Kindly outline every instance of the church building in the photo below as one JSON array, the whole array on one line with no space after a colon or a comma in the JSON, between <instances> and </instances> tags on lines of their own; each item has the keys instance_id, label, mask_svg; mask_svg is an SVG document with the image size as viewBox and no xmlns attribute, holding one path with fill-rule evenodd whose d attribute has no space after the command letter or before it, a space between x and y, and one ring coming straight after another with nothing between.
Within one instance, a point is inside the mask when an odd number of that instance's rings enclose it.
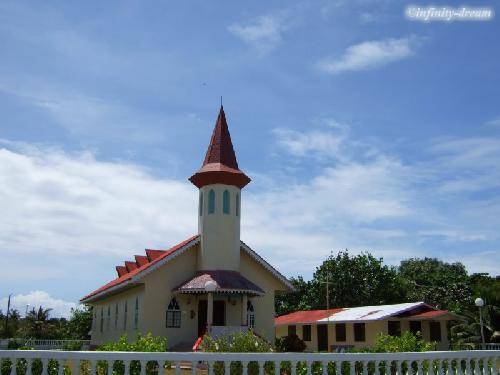
<instances>
[{"instance_id":1,"label":"church building","mask_svg":"<svg viewBox=\"0 0 500 375\"><path fill-rule=\"evenodd\" d=\"M84 297L81 302L93 307L93 323L90 344L94 346L107 342L116 341L123 333L132 338L138 333L167 337L169 349L190 349L206 333L216 336L251 328L257 333L273 343L275 338L274 316L274 298L276 293L289 291L294 289L287 279L240 239L240 233L242 189L250 182L250 178L239 169L222 105L201 169L188 179L199 189L198 210L195 214L198 218L198 233L168 249L146 249L144 254L135 255L134 259L116 267L117 277L113 280Z\"/></svg>"}]
</instances>

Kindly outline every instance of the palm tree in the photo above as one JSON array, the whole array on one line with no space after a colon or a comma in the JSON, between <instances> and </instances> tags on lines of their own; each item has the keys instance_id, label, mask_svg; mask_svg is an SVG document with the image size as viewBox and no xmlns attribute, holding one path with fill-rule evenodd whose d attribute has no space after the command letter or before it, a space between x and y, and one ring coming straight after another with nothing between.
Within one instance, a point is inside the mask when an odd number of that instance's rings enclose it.
<instances>
[{"instance_id":1,"label":"palm tree","mask_svg":"<svg viewBox=\"0 0 500 375\"><path fill-rule=\"evenodd\" d=\"M27 336L40 339L48 338L53 327L50 321L50 313L52 310L51 308L45 309L40 306L37 311L34 307L28 314L26 318L26 326Z\"/></svg>"}]
</instances>

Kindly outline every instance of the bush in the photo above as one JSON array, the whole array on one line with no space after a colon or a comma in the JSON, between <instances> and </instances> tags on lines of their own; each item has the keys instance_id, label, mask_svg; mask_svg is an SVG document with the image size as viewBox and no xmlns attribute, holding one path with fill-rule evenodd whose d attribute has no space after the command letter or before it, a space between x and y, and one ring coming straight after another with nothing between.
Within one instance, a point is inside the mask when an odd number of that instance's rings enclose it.
<instances>
[{"instance_id":1,"label":"bush","mask_svg":"<svg viewBox=\"0 0 500 375\"><path fill-rule=\"evenodd\" d=\"M306 343L295 334L291 335L276 339L276 349L281 352L303 352L306 348Z\"/></svg>"},{"instance_id":2,"label":"bush","mask_svg":"<svg viewBox=\"0 0 500 375\"><path fill-rule=\"evenodd\" d=\"M235 353L256 352L272 352L273 350L272 346L262 338L258 336L251 330L244 332L236 332L230 335L213 338L206 334L201 345L201 350L208 352L220 352L227 353L231 352ZM243 370L241 362L231 362L231 375L237 375L242 374ZM248 375L255 375L259 374L258 364L255 362L250 362L248 365ZM214 364L214 371L216 375L220 375L224 374L224 365L221 361ZM265 364L265 371L270 374L274 373L274 363L269 362Z\"/></svg>"},{"instance_id":3,"label":"bush","mask_svg":"<svg viewBox=\"0 0 500 375\"><path fill-rule=\"evenodd\" d=\"M129 342L126 335L121 336L117 342L112 342L104 344L98 347L95 351L114 351L137 352L165 352L167 349L167 342L166 338L153 336L150 332L144 336L138 333L136 340L132 342ZM123 361L115 361L113 368L113 375L122 375L125 371L125 366ZM156 361L151 361L147 363L146 370L146 374L157 374L160 367ZM141 371L141 366L139 361L130 361L130 375L139 375ZM107 369L107 365L106 361L99 361L97 365L99 373L106 373ZM163 366L167 369L171 365L167 363ZM82 368L84 374L91 373ZM87 370L91 370L89 369L87 363Z\"/></svg>"}]
</instances>

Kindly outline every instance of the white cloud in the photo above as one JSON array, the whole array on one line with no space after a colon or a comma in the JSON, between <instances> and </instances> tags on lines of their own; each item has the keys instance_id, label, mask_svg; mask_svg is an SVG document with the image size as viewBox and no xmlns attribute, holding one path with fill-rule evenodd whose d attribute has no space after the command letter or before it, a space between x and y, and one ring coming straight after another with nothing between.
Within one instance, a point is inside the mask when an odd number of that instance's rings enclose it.
<instances>
[{"instance_id":1,"label":"white cloud","mask_svg":"<svg viewBox=\"0 0 500 375\"><path fill-rule=\"evenodd\" d=\"M24 316L28 304L28 310L34 308L36 309L41 306L45 309L52 309L50 315L53 317L70 317L71 309L77 307L77 303L66 301L52 297L50 294L44 291L37 290L35 291L31 291L27 294L23 294L13 295L11 298L11 309L17 309L21 315ZM8 297L0 298L0 309L6 313L8 302Z\"/></svg>"},{"instance_id":2,"label":"white cloud","mask_svg":"<svg viewBox=\"0 0 500 375\"><path fill-rule=\"evenodd\" d=\"M331 251L348 248L354 252L368 250L392 263L410 256L437 256L454 261L461 260L464 249L480 242L483 249L497 244L500 201L485 196L481 201L469 198L464 191L457 190L452 196L443 188L450 180L471 181L486 173L490 174L490 188L500 177L499 169L491 168L500 147L493 139L443 140L434 143L430 150L431 161L411 166L379 150L362 157L357 150L366 143L351 137L346 126L330 121L330 126L317 127L303 133L284 129L275 133L280 149L300 162L310 152L323 154L319 167L309 176L297 180L283 172L264 176L267 188L246 190L242 202L242 238L285 274L310 274L318 263ZM46 285L57 285L66 295L77 289L75 300L107 279L114 277L114 264L130 258L147 247L168 247L196 233L197 190L187 182L157 178L141 167L120 162L103 162L88 152L69 154L56 149L4 142L5 147L0 149L0 205L3 209L0 219L0 257L19 274L29 273L23 288L41 281ZM496 272L493 260L467 257L474 271ZM2 277L7 287L20 285L16 272L8 272ZM330 156L331 150L355 149L341 158ZM453 246L452 250L440 249L441 245ZM23 266L19 261L20 257L27 260ZM322 132L327 140L320 140Z\"/></svg>"},{"instance_id":3,"label":"white cloud","mask_svg":"<svg viewBox=\"0 0 500 375\"><path fill-rule=\"evenodd\" d=\"M496 127L500 127L500 117L496 117L498 118L494 118L486 122L486 126Z\"/></svg>"},{"instance_id":4,"label":"white cloud","mask_svg":"<svg viewBox=\"0 0 500 375\"><path fill-rule=\"evenodd\" d=\"M291 27L290 16L289 11L283 11L278 13L262 15L247 23L234 23L228 27L228 31L246 43L253 47L262 54L265 54L275 48L282 40L282 34Z\"/></svg>"},{"instance_id":5,"label":"white cloud","mask_svg":"<svg viewBox=\"0 0 500 375\"><path fill-rule=\"evenodd\" d=\"M410 57L415 54L416 38L402 38L400 39L389 39L374 41L368 41L348 47L340 57L332 57L323 59L317 63L318 69L326 73L332 74L336 74L348 71L355 71L368 70L378 68L396 61L402 60Z\"/></svg>"}]
</instances>

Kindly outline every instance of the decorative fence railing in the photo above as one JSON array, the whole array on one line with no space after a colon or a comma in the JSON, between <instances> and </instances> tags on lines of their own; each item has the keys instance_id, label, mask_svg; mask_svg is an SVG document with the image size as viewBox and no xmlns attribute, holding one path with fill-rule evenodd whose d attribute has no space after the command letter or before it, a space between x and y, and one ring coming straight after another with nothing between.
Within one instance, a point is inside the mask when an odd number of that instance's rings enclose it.
<instances>
[{"instance_id":1,"label":"decorative fence railing","mask_svg":"<svg viewBox=\"0 0 500 375\"><path fill-rule=\"evenodd\" d=\"M90 340L48 340L36 339L14 338L9 339L4 339L0 340L0 349L8 349L9 344L16 344L16 346L24 346L39 350L45 350L62 349L71 348L75 351L77 347L82 350L88 350L90 345Z\"/></svg>"},{"instance_id":2,"label":"decorative fence railing","mask_svg":"<svg viewBox=\"0 0 500 375\"><path fill-rule=\"evenodd\" d=\"M160 353L114 352L14 351L0 351L2 375L141 375L174 373L178 375L182 373L217 375L281 375L285 374L296 375L378 375L385 374L452 375L498 375L500 358L500 351L463 351L404 353L191 353L164 352Z\"/></svg>"},{"instance_id":3,"label":"decorative fence railing","mask_svg":"<svg viewBox=\"0 0 500 375\"><path fill-rule=\"evenodd\" d=\"M464 344L456 344L451 346L451 350L500 350L500 343L487 343L483 344L479 343L466 343Z\"/></svg>"}]
</instances>

